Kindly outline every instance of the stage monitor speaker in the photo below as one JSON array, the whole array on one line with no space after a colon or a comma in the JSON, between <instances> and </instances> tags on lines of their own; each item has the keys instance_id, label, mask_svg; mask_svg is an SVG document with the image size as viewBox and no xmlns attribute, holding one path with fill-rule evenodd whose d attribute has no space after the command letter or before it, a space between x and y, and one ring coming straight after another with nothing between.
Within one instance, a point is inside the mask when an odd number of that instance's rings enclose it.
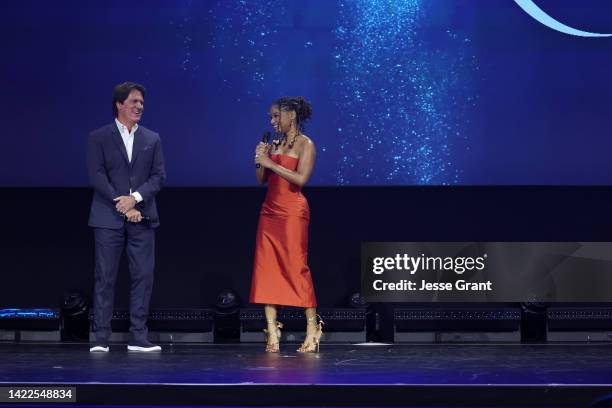
<instances>
[{"instance_id":1,"label":"stage monitor speaker","mask_svg":"<svg viewBox=\"0 0 612 408\"><path fill-rule=\"evenodd\" d=\"M443 309L403 308L394 310L394 341L399 343L404 342L426 343L483 342L521 342L520 329L521 314L519 308L503 307L505 308L459 308L453 309L449 308Z\"/></svg>"},{"instance_id":2,"label":"stage monitor speaker","mask_svg":"<svg viewBox=\"0 0 612 408\"><path fill-rule=\"evenodd\" d=\"M321 308L316 311L324 321L322 342L329 343L360 343L366 341L366 308ZM263 308L248 308L240 310L240 342L265 342L265 337L263 331L266 327L266 322ZM283 308L278 311L277 320L283 323L282 336L281 341L290 342L303 342L307 323L302 309L292 308Z\"/></svg>"},{"instance_id":3,"label":"stage monitor speaker","mask_svg":"<svg viewBox=\"0 0 612 408\"><path fill-rule=\"evenodd\" d=\"M153 342L162 343L210 343L214 342L213 327L214 310L210 309L166 309L162 310L151 310L147 324L149 331L149 340ZM120 342L124 343L130 341L129 325L129 311L120 310L114 312L111 322L112 334L109 340L112 342ZM94 333L90 331L90 340L95 340ZM90 323L93 323L93 311L90 315Z\"/></svg>"},{"instance_id":4,"label":"stage monitor speaker","mask_svg":"<svg viewBox=\"0 0 612 408\"><path fill-rule=\"evenodd\" d=\"M11 341L43 341L58 342L61 340L60 329L60 316L59 311L54 309L32 308L8 308L4 309L0 309L0 340Z\"/></svg>"},{"instance_id":5,"label":"stage monitor speaker","mask_svg":"<svg viewBox=\"0 0 612 408\"><path fill-rule=\"evenodd\" d=\"M612 308L600 307L564 307L551 305L548 309L547 314L547 341L552 342L608 342L612 341Z\"/></svg>"}]
</instances>

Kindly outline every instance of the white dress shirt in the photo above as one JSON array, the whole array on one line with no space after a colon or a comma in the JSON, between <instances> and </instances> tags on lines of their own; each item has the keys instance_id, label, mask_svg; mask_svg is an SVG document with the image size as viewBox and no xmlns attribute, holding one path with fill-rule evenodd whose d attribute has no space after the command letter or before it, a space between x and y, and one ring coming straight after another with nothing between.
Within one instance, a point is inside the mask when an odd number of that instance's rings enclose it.
<instances>
[{"instance_id":1,"label":"white dress shirt","mask_svg":"<svg viewBox=\"0 0 612 408\"><path fill-rule=\"evenodd\" d=\"M131 132L120 122L115 117L115 121L123 141L127 152L128 159L131 163L132 157L134 139L134 135L138 128L138 124L134 124L132 128ZM132 192L130 189L130 194L134 197L137 203L141 202L143 199L140 193L136 192Z\"/></svg>"}]
</instances>

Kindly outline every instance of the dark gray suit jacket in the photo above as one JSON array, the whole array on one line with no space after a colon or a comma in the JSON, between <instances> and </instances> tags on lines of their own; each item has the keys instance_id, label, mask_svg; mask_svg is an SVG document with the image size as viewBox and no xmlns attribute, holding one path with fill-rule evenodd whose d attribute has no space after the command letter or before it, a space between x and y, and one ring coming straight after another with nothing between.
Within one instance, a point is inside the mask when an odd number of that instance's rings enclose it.
<instances>
[{"instance_id":1,"label":"dark gray suit jacket","mask_svg":"<svg viewBox=\"0 0 612 408\"><path fill-rule=\"evenodd\" d=\"M122 227L126 221L123 216L116 211L114 199L120 195L130 195L130 189L134 192L139 192L144 199L135 207L140 210L143 216L149 217L151 221L144 223L152 227L158 227L159 221L155 197L162 187L166 176L160 139L158 134L139 125L134 135L134 140L131 163L128 159L127 152L115 121L90 133L88 144L87 163L89 178L94 190L89 219L89 226L95 227L116 229Z\"/></svg>"}]
</instances>

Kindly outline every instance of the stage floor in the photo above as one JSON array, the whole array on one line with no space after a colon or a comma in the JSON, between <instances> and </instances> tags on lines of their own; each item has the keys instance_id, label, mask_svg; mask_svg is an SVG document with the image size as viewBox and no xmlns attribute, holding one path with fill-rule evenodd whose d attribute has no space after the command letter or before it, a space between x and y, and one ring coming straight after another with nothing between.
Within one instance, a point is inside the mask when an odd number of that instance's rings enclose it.
<instances>
[{"instance_id":1,"label":"stage floor","mask_svg":"<svg viewBox=\"0 0 612 408\"><path fill-rule=\"evenodd\" d=\"M607 406L602 399L612 392L612 345L581 344L565 345L396 345L323 345L319 354L302 354L295 352L296 344L283 344L279 354L264 354L262 344L163 345L163 353L128 353L123 345L112 345L109 353L88 353L88 344L0 343L0 385L56 384L77 385L78 402L104 404L239 405L321 405L388 405L457 406L464 404L488 406L563 406L589 406L600 400L600 406Z\"/></svg>"}]
</instances>

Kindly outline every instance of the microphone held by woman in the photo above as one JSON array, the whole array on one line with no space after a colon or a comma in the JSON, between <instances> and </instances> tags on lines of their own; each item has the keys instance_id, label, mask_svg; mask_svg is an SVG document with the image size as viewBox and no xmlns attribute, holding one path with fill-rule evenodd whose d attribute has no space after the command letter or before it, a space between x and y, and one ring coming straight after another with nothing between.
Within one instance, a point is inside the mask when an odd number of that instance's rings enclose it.
<instances>
[{"instance_id":1,"label":"microphone held by woman","mask_svg":"<svg viewBox=\"0 0 612 408\"><path fill-rule=\"evenodd\" d=\"M270 132L266 131L266 133L265 131L262 138L262 142L266 144L269 142L270 136ZM260 168L261 166L258 162L256 165L256 168Z\"/></svg>"}]
</instances>

